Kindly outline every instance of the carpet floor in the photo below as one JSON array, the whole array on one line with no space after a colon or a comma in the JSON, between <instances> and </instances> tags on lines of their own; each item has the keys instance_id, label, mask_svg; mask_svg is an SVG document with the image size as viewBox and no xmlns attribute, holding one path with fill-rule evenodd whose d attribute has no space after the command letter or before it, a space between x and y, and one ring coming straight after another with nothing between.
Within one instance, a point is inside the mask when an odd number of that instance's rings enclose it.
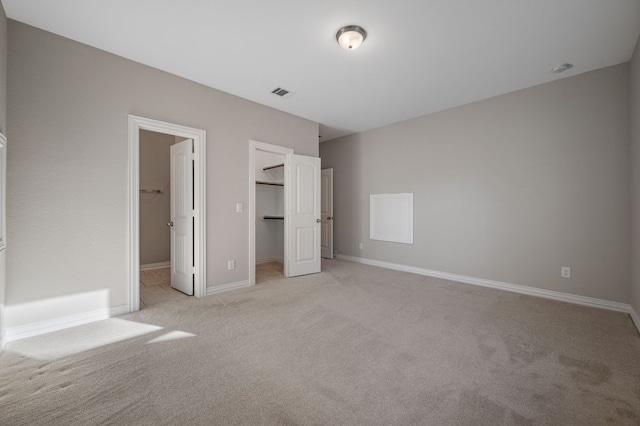
<instances>
[{"instance_id":1,"label":"carpet floor","mask_svg":"<svg viewBox=\"0 0 640 426\"><path fill-rule=\"evenodd\" d=\"M204 298L172 301L136 313L10 343L0 357L0 425L236 425L565 425L640 424L640 338L628 315L347 262L324 260L322 273L304 277L271 280L253 288Z\"/></svg>"}]
</instances>

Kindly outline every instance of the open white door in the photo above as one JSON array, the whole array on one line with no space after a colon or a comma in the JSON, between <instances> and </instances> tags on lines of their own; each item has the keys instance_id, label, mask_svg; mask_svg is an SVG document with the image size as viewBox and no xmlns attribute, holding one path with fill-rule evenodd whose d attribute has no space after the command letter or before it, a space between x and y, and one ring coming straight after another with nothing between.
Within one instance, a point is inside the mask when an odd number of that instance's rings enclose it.
<instances>
[{"instance_id":1,"label":"open white door","mask_svg":"<svg viewBox=\"0 0 640 426\"><path fill-rule=\"evenodd\" d=\"M321 169L321 256L324 258L333 259L333 168Z\"/></svg>"},{"instance_id":2,"label":"open white door","mask_svg":"<svg viewBox=\"0 0 640 426\"><path fill-rule=\"evenodd\" d=\"M193 295L194 286L193 281L193 178L193 139L188 139L170 147L171 169L171 209L171 221L169 225L171 229L171 286L176 289L188 295Z\"/></svg>"},{"instance_id":3,"label":"open white door","mask_svg":"<svg viewBox=\"0 0 640 426\"><path fill-rule=\"evenodd\" d=\"M290 176L287 190L289 194L289 209L287 221L289 245L288 259L288 276L292 277L320 272L321 268L320 247L320 239L321 219L320 215L321 197L321 163L319 158L296 155L291 154L290 159L290 165L289 170Z\"/></svg>"}]
</instances>

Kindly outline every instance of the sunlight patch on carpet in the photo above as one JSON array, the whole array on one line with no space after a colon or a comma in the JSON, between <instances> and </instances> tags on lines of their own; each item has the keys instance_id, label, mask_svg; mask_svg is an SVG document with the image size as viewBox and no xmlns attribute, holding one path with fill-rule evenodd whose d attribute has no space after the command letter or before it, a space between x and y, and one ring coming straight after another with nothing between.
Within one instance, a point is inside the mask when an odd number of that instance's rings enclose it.
<instances>
[{"instance_id":1,"label":"sunlight patch on carpet","mask_svg":"<svg viewBox=\"0 0 640 426\"><path fill-rule=\"evenodd\" d=\"M165 334L155 338L145 343L148 344L163 342L197 336L194 334L182 331L172 331Z\"/></svg>"},{"instance_id":2,"label":"sunlight patch on carpet","mask_svg":"<svg viewBox=\"0 0 640 426\"><path fill-rule=\"evenodd\" d=\"M7 345L6 351L40 360L55 360L146 334L162 330L163 327L115 318L109 319L62 330L12 342Z\"/></svg>"}]
</instances>

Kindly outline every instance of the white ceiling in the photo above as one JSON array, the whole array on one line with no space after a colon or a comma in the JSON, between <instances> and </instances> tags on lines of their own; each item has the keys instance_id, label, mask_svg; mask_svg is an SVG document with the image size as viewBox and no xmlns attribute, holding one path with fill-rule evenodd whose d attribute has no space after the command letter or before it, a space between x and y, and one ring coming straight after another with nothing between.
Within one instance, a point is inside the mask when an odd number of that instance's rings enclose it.
<instances>
[{"instance_id":1,"label":"white ceiling","mask_svg":"<svg viewBox=\"0 0 640 426\"><path fill-rule=\"evenodd\" d=\"M629 61L640 30L640 0L241 0L2 0L8 17L253 101L319 122L323 141L596 69ZM336 43L335 32L347 23L364 26L369 37L357 51L345 51ZM552 74L549 69L564 62L576 64L574 68L562 74ZM296 93L292 97L283 99L269 93L278 86Z\"/></svg>"}]
</instances>

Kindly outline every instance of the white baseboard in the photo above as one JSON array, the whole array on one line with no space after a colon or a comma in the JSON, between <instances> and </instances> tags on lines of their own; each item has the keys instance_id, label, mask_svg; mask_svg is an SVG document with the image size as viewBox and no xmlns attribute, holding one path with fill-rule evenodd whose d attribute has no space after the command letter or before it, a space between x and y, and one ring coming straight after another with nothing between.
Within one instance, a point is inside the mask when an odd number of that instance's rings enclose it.
<instances>
[{"instance_id":1,"label":"white baseboard","mask_svg":"<svg viewBox=\"0 0 640 426\"><path fill-rule=\"evenodd\" d=\"M47 333L85 324L124 314L129 312L128 304L114 307L99 309L92 311L65 316L43 321L12 327L6 329L6 342L10 342Z\"/></svg>"},{"instance_id":2,"label":"white baseboard","mask_svg":"<svg viewBox=\"0 0 640 426\"><path fill-rule=\"evenodd\" d=\"M640 333L640 315L636 312L632 306L631 306L629 310L629 313L632 319L632 320L636 327L639 333Z\"/></svg>"},{"instance_id":3,"label":"white baseboard","mask_svg":"<svg viewBox=\"0 0 640 426\"><path fill-rule=\"evenodd\" d=\"M109 308L109 315L110 317L114 317L130 313L130 309L129 305L122 305L118 306Z\"/></svg>"},{"instance_id":4,"label":"white baseboard","mask_svg":"<svg viewBox=\"0 0 640 426\"><path fill-rule=\"evenodd\" d=\"M207 288L206 295L208 296L219 293L242 288L250 287L250 281L248 280L241 281L212 287Z\"/></svg>"},{"instance_id":5,"label":"white baseboard","mask_svg":"<svg viewBox=\"0 0 640 426\"><path fill-rule=\"evenodd\" d=\"M256 259L256 264L260 264L264 263L275 262L283 263L284 262L284 258L283 257L273 256L271 257L266 257L258 259Z\"/></svg>"},{"instance_id":6,"label":"white baseboard","mask_svg":"<svg viewBox=\"0 0 640 426\"><path fill-rule=\"evenodd\" d=\"M503 290L561 301L593 307L628 313L631 309L630 305L617 302L571 294L519 285L455 274L420 268L399 264L339 254L335 258L343 260L411 273L445 279L474 285Z\"/></svg>"},{"instance_id":7,"label":"white baseboard","mask_svg":"<svg viewBox=\"0 0 640 426\"><path fill-rule=\"evenodd\" d=\"M164 268L172 266L170 261L164 261L166 262L153 263L140 265L140 269L141 271L146 270L150 270Z\"/></svg>"}]
</instances>

